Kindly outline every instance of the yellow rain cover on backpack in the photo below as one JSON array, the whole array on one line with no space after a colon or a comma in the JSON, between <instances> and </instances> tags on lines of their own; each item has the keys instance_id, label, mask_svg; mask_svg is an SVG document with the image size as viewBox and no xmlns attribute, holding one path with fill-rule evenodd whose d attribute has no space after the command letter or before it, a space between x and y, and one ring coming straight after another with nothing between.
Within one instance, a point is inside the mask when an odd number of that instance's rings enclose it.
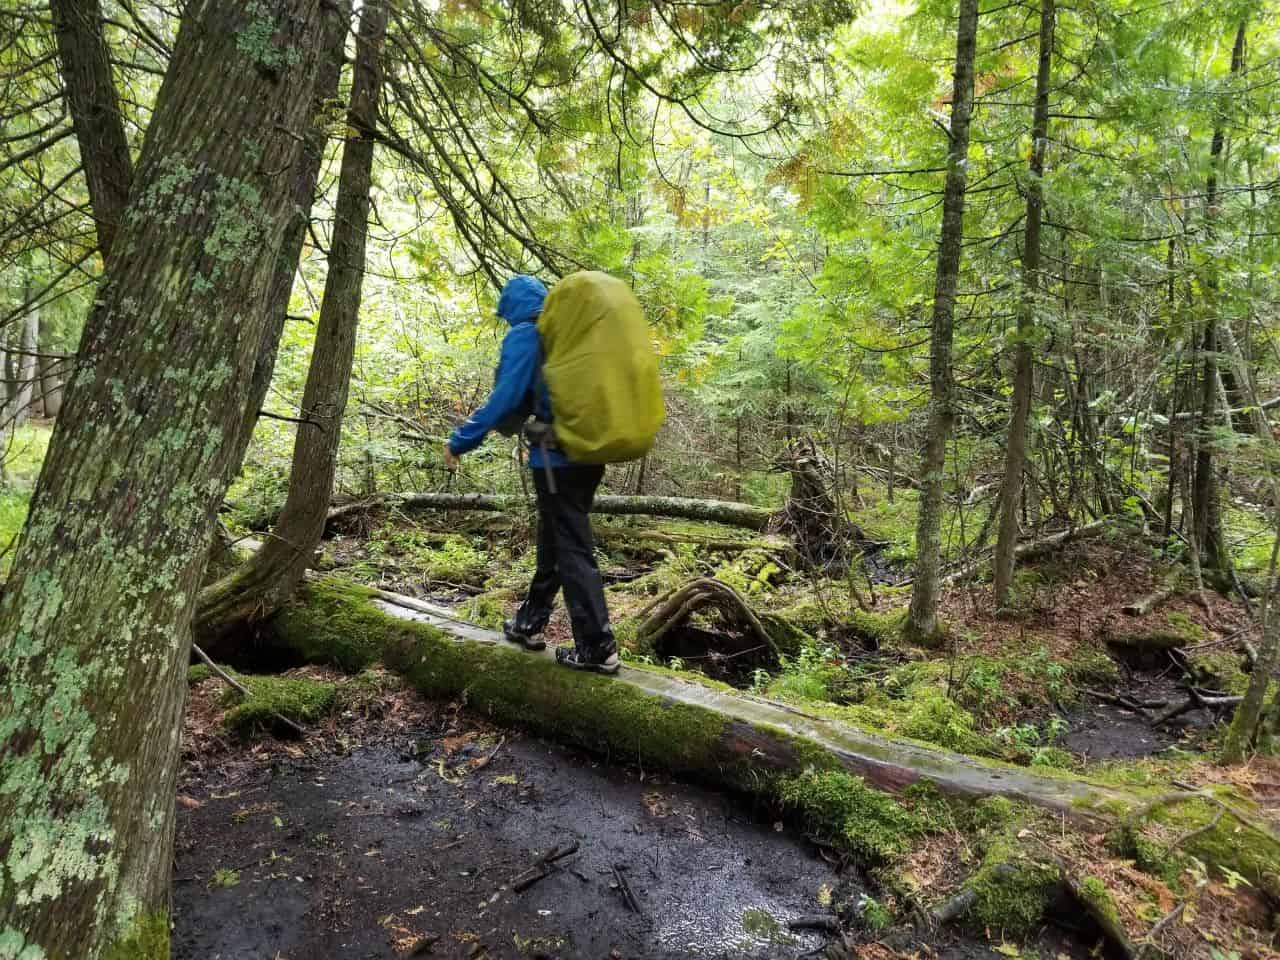
<instances>
[{"instance_id":1,"label":"yellow rain cover on backpack","mask_svg":"<svg viewBox=\"0 0 1280 960\"><path fill-rule=\"evenodd\" d=\"M583 271L566 276L551 289L537 323L544 356L543 375L550 397L555 435L562 451L573 463L598 464L626 461L644 456L651 448L665 414L657 361L646 320L636 297L624 282L600 271Z\"/></svg>"}]
</instances>

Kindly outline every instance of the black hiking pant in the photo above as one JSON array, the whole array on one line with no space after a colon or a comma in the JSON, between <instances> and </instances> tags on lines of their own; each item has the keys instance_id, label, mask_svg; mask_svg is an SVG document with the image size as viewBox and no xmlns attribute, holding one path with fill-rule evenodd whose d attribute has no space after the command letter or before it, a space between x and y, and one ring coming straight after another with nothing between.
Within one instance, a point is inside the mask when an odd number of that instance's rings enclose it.
<instances>
[{"instance_id":1,"label":"black hiking pant","mask_svg":"<svg viewBox=\"0 0 1280 960\"><path fill-rule=\"evenodd\" d=\"M516 616L515 628L520 632L530 635L540 632L546 625L553 608L557 592L563 587L577 652L580 656L592 660L602 659L615 651L601 579L594 556L592 533L588 515L595 494L604 474L603 466L573 465L554 469L555 494L549 491L546 470L539 468L532 471L537 497L537 565L528 593Z\"/></svg>"}]
</instances>

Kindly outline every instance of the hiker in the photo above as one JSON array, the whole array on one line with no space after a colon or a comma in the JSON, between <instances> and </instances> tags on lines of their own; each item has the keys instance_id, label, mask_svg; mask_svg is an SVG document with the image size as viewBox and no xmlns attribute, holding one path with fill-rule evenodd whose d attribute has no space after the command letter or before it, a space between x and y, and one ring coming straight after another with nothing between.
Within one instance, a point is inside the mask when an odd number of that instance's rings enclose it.
<instances>
[{"instance_id":1,"label":"hiker","mask_svg":"<svg viewBox=\"0 0 1280 960\"><path fill-rule=\"evenodd\" d=\"M542 650L547 645L540 635L549 620L557 592L563 587L574 639L574 649L556 648L556 661L569 667L609 674L618 672L619 660L594 552L589 510L604 473L604 464L573 463L558 446L548 425L552 423L551 402L541 371L543 357L537 322L547 296L545 285L530 275L515 275L503 286L496 312L512 326L503 341L492 392L486 402L453 432L443 451L447 468L456 469L460 457L479 446L490 431L535 417L525 430L530 442L529 462L537 497L537 565L528 593L515 618L504 622L504 637L532 651Z\"/></svg>"}]
</instances>

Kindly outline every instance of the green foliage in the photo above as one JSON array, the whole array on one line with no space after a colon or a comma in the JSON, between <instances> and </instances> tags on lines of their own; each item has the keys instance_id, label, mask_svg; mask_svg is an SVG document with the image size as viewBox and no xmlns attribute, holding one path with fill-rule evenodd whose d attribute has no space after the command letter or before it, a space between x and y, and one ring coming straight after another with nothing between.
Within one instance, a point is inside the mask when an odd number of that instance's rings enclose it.
<instances>
[{"instance_id":1,"label":"green foliage","mask_svg":"<svg viewBox=\"0 0 1280 960\"><path fill-rule=\"evenodd\" d=\"M25 424L17 430L0 437L6 445L0 452L0 583L7 576L17 537L26 519L28 503L46 453L51 431L47 427L30 424Z\"/></svg>"},{"instance_id":2,"label":"green foliage","mask_svg":"<svg viewBox=\"0 0 1280 960\"><path fill-rule=\"evenodd\" d=\"M968 917L976 926L1003 931L1010 936L1022 936L1033 931L1042 918L1059 880L1058 868L1044 859L1030 843L1024 843L1018 836L1036 816L1035 812L1003 798L987 798L975 804L970 816L982 850L982 861L965 886L978 895Z\"/></svg>"},{"instance_id":3,"label":"green foliage","mask_svg":"<svg viewBox=\"0 0 1280 960\"><path fill-rule=\"evenodd\" d=\"M804 646L795 657L783 657L782 672L768 683L763 692L770 697L797 702L830 701L833 697L834 690L847 675L834 647L811 645Z\"/></svg>"},{"instance_id":4,"label":"green foliage","mask_svg":"<svg viewBox=\"0 0 1280 960\"><path fill-rule=\"evenodd\" d=\"M885 930L893 924L894 919L893 913L885 906L873 898L865 897L860 902L861 908L858 915L858 921L872 931L878 931Z\"/></svg>"}]
</instances>

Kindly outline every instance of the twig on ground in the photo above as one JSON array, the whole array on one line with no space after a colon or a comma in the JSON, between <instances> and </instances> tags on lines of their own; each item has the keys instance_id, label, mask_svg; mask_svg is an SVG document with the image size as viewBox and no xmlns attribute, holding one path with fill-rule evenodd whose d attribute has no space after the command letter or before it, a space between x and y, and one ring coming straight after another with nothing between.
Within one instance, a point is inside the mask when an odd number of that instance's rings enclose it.
<instances>
[{"instance_id":1,"label":"twig on ground","mask_svg":"<svg viewBox=\"0 0 1280 960\"><path fill-rule=\"evenodd\" d=\"M1224 808L1219 810L1211 822L1188 832L1173 841L1169 847L1171 852L1186 843L1215 829L1220 823L1224 815L1228 811Z\"/></svg>"},{"instance_id":2,"label":"twig on ground","mask_svg":"<svg viewBox=\"0 0 1280 960\"><path fill-rule=\"evenodd\" d=\"M821 914L803 915L788 921L787 927L792 931L803 930L815 930L833 934L839 933L841 927L838 920L835 916Z\"/></svg>"},{"instance_id":3,"label":"twig on ground","mask_svg":"<svg viewBox=\"0 0 1280 960\"><path fill-rule=\"evenodd\" d=\"M1150 721L1151 717L1146 708L1137 701L1123 695L1116 695L1088 688L1082 688L1082 692L1103 702L1114 704L1137 714Z\"/></svg>"},{"instance_id":4,"label":"twig on ground","mask_svg":"<svg viewBox=\"0 0 1280 960\"><path fill-rule=\"evenodd\" d=\"M638 901L631 889L629 884L623 875L619 866L614 863L612 869L618 888L622 894L624 901L631 910L637 914L642 915L643 913Z\"/></svg>"},{"instance_id":5,"label":"twig on ground","mask_svg":"<svg viewBox=\"0 0 1280 960\"><path fill-rule=\"evenodd\" d=\"M1139 959L1149 956L1159 955L1158 936L1183 913L1186 906L1185 902L1179 904L1168 914L1154 925L1151 930L1144 938L1135 955Z\"/></svg>"},{"instance_id":6,"label":"twig on ground","mask_svg":"<svg viewBox=\"0 0 1280 960\"><path fill-rule=\"evenodd\" d=\"M521 892L550 875L556 862L578 852L581 844L576 840L566 846L554 848L531 867L511 880L511 887L514 892Z\"/></svg>"},{"instance_id":7,"label":"twig on ground","mask_svg":"<svg viewBox=\"0 0 1280 960\"><path fill-rule=\"evenodd\" d=\"M471 772L476 772L488 766L493 760L501 748L505 743L505 736L500 738L498 743L490 754L476 761Z\"/></svg>"}]
</instances>

